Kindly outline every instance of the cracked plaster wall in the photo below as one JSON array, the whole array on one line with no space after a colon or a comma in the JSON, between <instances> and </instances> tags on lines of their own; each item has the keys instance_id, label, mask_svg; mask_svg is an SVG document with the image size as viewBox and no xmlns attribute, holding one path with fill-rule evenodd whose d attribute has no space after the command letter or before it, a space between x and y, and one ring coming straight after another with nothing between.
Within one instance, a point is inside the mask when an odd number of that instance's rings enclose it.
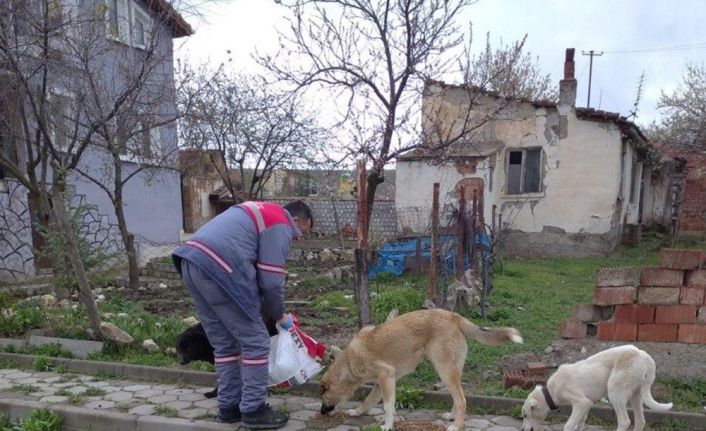
<instances>
[{"instance_id":1,"label":"cracked plaster wall","mask_svg":"<svg viewBox=\"0 0 706 431\"><path fill-rule=\"evenodd\" d=\"M475 173L462 175L453 163L430 164L425 161L398 161L397 169L396 203L400 228L408 227L417 232L425 230L429 217L433 182L441 182L441 205L455 203L454 186L463 178L474 177L483 179L485 200L484 213L486 221L491 219L492 205L496 204L504 219L510 222L515 238L510 242L541 246L548 255L597 255L611 250L620 238L623 223L636 223L638 216L637 205L629 202L633 148L629 145L625 146L626 156L620 156L623 149L621 132L614 123L579 120L572 107L538 108L529 103L515 103L503 110L499 120L487 124L475 135L475 139L502 142L501 147L496 154L477 163ZM512 148L543 148L542 192L519 195L505 194L507 152ZM457 96L440 102L438 94L430 93L426 97L436 99L425 103L427 112L432 109L443 118L451 118L454 113L458 114L462 97ZM536 247L527 248L511 246L522 255L532 255ZM489 160L496 157L494 170ZM445 127L458 127L452 121ZM639 179L641 172L641 164L637 171ZM489 187L491 176L493 187Z\"/></svg>"}]
</instances>

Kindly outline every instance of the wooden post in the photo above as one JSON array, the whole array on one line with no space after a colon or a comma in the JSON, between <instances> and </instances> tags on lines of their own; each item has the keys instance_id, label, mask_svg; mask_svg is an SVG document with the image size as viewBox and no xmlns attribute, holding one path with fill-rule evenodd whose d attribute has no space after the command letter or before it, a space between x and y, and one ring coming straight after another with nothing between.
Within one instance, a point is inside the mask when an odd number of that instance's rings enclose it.
<instances>
[{"instance_id":1,"label":"wooden post","mask_svg":"<svg viewBox=\"0 0 706 431\"><path fill-rule=\"evenodd\" d=\"M367 204L367 176L365 160L358 160L357 165L358 181L357 212L357 246L355 250L355 297L358 308L359 325L362 327L371 323L370 302L370 298L368 286L368 239Z\"/></svg>"},{"instance_id":2,"label":"wooden post","mask_svg":"<svg viewBox=\"0 0 706 431\"><path fill-rule=\"evenodd\" d=\"M436 302L437 290L437 267L439 238L438 237L439 213L439 195L440 183L434 183L433 188L433 195L431 221L431 252L430 263L429 286L427 297L431 302Z\"/></svg>"},{"instance_id":3,"label":"wooden post","mask_svg":"<svg viewBox=\"0 0 706 431\"><path fill-rule=\"evenodd\" d=\"M456 269L455 273L457 280L462 280L464 271L464 255L465 233L465 187L461 185L459 188L459 198L458 205L459 211L457 221L457 236L456 259L455 263Z\"/></svg>"},{"instance_id":4,"label":"wooden post","mask_svg":"<svg viewBox=\"0 0 706 431\"><path fill-rule=\"evenodd\" d=\"M471 252L470 257L473 270L476 274L480 274L479 269L477 266L476 241L476 237L478 232L477 228L478 216L477 211L478 213L477 196L476 191L474 191L472 201L471 233L470 234L471 248Z\"/></svg>"},{"instance_id":5,"label":"wooden post","mask_svg":"<svg viewBox=\"0 0 706 431\"><path fill-rule=\"evenodd\" d=\"M337 233L338 240L340 249L344 249L345 247L342 229L341 228L337 210L336 205L336 201L333 195L331 197L331 202L333 213L335 226Z\"/></svg>"},{"instance_id":6,"label":"wooden post","mask_svg":"<svg viewBox=\"0 0 706 431\"><path fill-rule=\"evenodd\" d=\"M491 233L494 237L496 234L496 215L497 205L494 204L492 207L492 214L491 229Z\"/></svg>"},{"instance_id":7,"label":"wooden post","mask_svg":"<svg viewBox=\"0 0 706 431\"><path fill-rule=\"evenodd\" d=\"M415 257L415 275L417 276L421 276L423 272L422 269L423 261L421 249L421 236L417 236L416 240Z\"/></svg>"}]
</instances>

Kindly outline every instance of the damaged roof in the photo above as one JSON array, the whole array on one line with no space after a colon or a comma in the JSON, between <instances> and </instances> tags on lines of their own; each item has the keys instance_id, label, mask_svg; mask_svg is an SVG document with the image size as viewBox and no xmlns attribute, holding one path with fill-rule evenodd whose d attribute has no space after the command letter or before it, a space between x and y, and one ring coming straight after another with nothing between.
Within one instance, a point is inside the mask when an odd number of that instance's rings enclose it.
<instances>
[{"instance_id":1,"label":"damaged roof","mask_svg":"<svg viewBox=\"0 0 706 431\"><path fill-rule=\"evenodd\" d=\"M470 157L486 157L496 153L505 145L500 140L482 141L467 141L469 140L456 143L443 150L438 150L423 148L418 148L407 152L398 157L398 160L409 161L419 160L431 158L447 158Z\"/></svg>"},{"instance_id":2,"label":"damaged roof","mask_svg":"<svg viewBox=\"0 0 706 431\"><path fill-rule=\"evenodd\" d=\"M540 108L557 108L557 102L555 101L545 99L539 100L534 100L522 97L513 97L503 96L498 92L489 90L470 84L449 84L442 81L432 80L427 80L425 84L425 89L431 85L436 85L445 88L464 89L468 91L495 98L513 102L528 103Z\"/></svg>"},{"instance_id":3,"label":"damaged roof","mask_svg":"<svg viewBox=\"0 0 706 431\"><path fill-rule=\"evenodd\" d=\"M648 140L637 125L626 117L618 113L601 110L597 110L593 108L575 107L577 118L583 120L605 122L612 122L618 125L625 131L626 128L631 129L643 140ZM451 88L464 89L491 97L513 102L528 103L537 108L558 108L557 101L545 100L536 100L520 97L514 97L502 96L499 92L486 90L477 86L466 84L450 84L434 80L430 80L426 82L425 86L436 85L445 88Z\"/></svg>"},{"instance_id":4,"label":"damaged roof","mask_svg":"<svg viewBox=\"0 0 706 431\"><path fill-rule=\"evenodd\" d=\"M593 109L595 108L590 108L576 107L576 114L578 119L590 121L606 121L615 123L625 132L631 131L635 133L640 140L648 141L648 139L637 125L626 117L618 113Z\"/></svg>"},{"instance_id":5,"label":"damaged roof","mask_svg":"<svg viewBox=\"0 0 706 431\"><path fill-rule=\"evenodd\" d=\"M171 30L173 38L178 38L193 35L194 31L190 25L168 0L145 0L145 3L148 7L151 10L164 20L167 26Z\"/></svg>"}]
</instances>

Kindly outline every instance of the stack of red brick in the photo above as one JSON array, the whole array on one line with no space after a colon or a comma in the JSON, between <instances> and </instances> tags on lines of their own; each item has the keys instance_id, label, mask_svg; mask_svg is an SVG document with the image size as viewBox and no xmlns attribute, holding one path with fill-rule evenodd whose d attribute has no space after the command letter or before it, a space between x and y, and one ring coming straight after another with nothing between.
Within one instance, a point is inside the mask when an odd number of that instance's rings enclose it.
<instances>
[{"instance_id":1,"label":"stack of red brick","mask_svg":"<svg viewBox=\"0 0 706 431\"><path fill-rule=\"evenodd\" d=\"M504 386L506 389L511 387L518 386L527 389L539 384L546 384L548 376L548 368L545 362L527 362L524 369L504 372L503 376Z\"/></svg>"},{"instance_id":2,"label":"stack of red brick","mask_svg":"<svg viewBox=\"0 0 706 431\"><path fill-rule=\"evenodd\" d=\"M706 254L698 250L665 249L661 251L659 267L646 267L641 269L638 283L638 270L632 267L599 269L597 278L593 304L580 304L574 308L574 317L562 322L561 335L565 338L581 338L595 334L599 340L614 341L676 342L706 344L706 261Z\"/></svg>"}]
</instances>

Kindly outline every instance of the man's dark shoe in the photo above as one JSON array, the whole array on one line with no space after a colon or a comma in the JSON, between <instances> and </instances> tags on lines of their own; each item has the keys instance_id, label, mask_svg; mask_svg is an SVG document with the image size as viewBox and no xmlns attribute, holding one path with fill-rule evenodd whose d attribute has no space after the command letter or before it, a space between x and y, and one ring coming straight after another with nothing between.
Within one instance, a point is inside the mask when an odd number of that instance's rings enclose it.
<instances>
[{"instance_id":1,"label":"man's dark shoe","mask_svg":"<svg viewBox=\"0 0 706 431\"><path fill-rule=\"evenodd\" d=\"M225 408L219 408L219 410L217 418L219 422L226 423L236 423L241 421L242 416L238 404L233 407Z\"/></svg>"},{"instance_id":2,"label":"man's dark shoe","mask_svg":"<svg viewBox=\"0 0 706 431\"><path fill-rule=\"evenodd\" d=\"M263 404L258 409L252 412L247 412L243 413L243 425L250 430L268 430L281 428L287 424L289 417L285 414L273 411L268 404Z\"/></svg>"}]
</instances>

